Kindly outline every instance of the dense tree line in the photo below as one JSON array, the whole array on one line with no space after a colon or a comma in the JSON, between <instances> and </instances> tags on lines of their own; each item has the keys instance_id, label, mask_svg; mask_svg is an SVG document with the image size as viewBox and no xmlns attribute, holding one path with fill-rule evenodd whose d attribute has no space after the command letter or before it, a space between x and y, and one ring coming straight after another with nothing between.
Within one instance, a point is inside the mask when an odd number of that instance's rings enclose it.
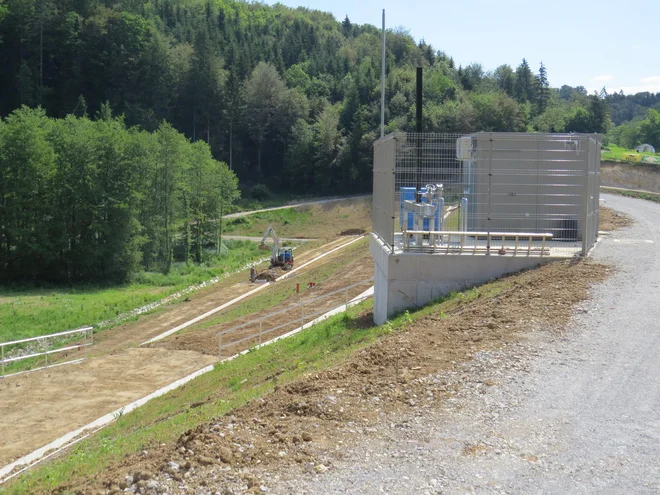
<instances>
[{"instance_id":1,"label":"dense tree line","mask_svg":"<svg viewBox=\"0 0 660 495\"><path fill-rule=\"evenodd\" d=\"M660 149L660 93L641 92L631 95L625 95L621 92L608 95L604 88L600 93L609 105L612 125L607 137L608 141L620 146L632 149L643 143L652 144L656 149Z\"/></svg>"},{"instance_id":2,"label":"dense tree line","mask_svg":"<svg viewBox=\"0 0 660 495\"><path fill-rule=\"evenodd\" d=\"M618 145L626 148L633 149L639 145L645 143L651 144L656 150L660 150L660 112L652 108L646 111L645 118L636 118L632 121L623 123L612 129L608 137L611 142Z\"/></svg>"},{"instance_id":3,"label":"dense tree line","mask_svg":"<svg viewBox=\"0 0 660 495\"><path fill-rule=\"evenodd\" d=\"M118 115L123 115L126 125L156 131L164 119L194 142L205 140L216 159L232 163L244 186L262 182L271 188L315 192L369 190L371 182L371 146L378 133L379 116L380 32L371 25L356 25L347 18L340 22L323 12L227 0L0 0L0 117L23 105L44 108L48 116L61 118L82 112L81 97L94 112L107 100ZM415 66L425 66L424 130L441 132L516 131L520 130L603 132L608 124L606 105L600 96L589 96L579 88L551 89L545 65L534 71L525 60L516 68L505 65L486 73L479 64L457 67L452 58L401 30L387 32L387 131L414 129Z\"/></svg>"},{"instance_id":4,"label":"dense tree line","mask_svg":"<svg viewBox=\"0 0 660 495\"><path fill-rule=\"evenodd\" d=\"M626 122L646 119L649 108L660 112L660 93L640 92L635 94L625 95L623 92L608 94L604 88L601 92L610 109L610 116L614 126L618 126Z\"/></svg>"},{"instance_id":5,"label":"dense tree line","mask_svg":"<svg viewBox=\"0 0 660 495\"><path fill-rule=\"evenodd\" d=\"M79 107L81 117L70 115L62 119L48 118L43 110L22 107L0 121L0 281L32 280L58 282L93 281L123 281L140 268L168 272L175 258L202 263L209 250L219 247L218 238L222 208L237 197L237 179L227 166L213 159L208 145L201 141L193 143L167 123L163 123L153 133L127 128L122 118L113 118L109 104L103 104L95 119L88 119L82 100Z\"/></svg>"}]
</instances>

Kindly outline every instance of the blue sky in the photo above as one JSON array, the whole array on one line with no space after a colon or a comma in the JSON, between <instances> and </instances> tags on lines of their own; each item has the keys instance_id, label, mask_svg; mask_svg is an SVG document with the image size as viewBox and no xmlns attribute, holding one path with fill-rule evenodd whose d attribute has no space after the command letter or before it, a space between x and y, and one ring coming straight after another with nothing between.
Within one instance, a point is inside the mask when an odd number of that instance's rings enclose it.
<instances>
[{"instance_id":1,"label":"blue sky","mask_svg":"<svg viewBox=\"0 0 660 495\"><path fill-rule=\"evenodd\" d=\"M660 92L660 30L657 23L660 18L660 0L583 0L551 2L508 0L497 2L490 0L460 0L449 2L422 0L413 1L391 0L279 0L283 4L294 7L301 6L330 12L341 21L347 14L352 22L381 26L381 9L386 8L388 28L404 27L417 40L423 37L427 42L451 55L458 64L481 63L485 70L491 70L506 62L516 68L524 56L536 73L541 61L546 65L551 85L557 87L564 84L585 86L590 92L605 86L609 92L623 90L625 94L641 91Z\"/></svg>"}]
</instances>

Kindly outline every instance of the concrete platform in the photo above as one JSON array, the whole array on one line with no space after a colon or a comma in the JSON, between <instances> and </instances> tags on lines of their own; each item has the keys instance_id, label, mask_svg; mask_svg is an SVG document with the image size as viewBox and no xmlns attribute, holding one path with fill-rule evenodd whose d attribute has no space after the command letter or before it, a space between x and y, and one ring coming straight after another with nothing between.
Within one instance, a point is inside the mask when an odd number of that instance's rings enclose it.
<instances>
[{"instance_id":1,"label":"concrete platform","mask_svg":"<svg viewBox=\"0 0 660 495\"><path fill-rule=\"evenodd\" d=\"M514 273L557 259L564 259L571 256L573 246L562 246L562 250L554 250L551 246L544 255L534 254L529 256L522 254L514 255L510 253L501 256L497 254L498 245L494 247L491 256L481 252L474 253L468 250L462 253L456 251L429 253L403 251L395 248L394 254L380 239L377 235L371 234L370 249L375 264L374 323L383 324L391 317L407 309L421 307L453 291L461 291L507 274ZM575 254L580 251L574 246Z\"/></svg>"}]
</instances>

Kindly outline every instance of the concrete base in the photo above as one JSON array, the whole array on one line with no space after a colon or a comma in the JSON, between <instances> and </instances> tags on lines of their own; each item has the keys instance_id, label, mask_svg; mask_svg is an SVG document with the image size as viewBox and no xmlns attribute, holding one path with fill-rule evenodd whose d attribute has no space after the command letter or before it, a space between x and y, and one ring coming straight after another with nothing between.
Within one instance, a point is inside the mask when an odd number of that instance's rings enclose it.
<instances>
[{"instance_id":1,"label":"concrete base","mask_svg":"<svg viewBox=\"0 0 660 495\"><path fill-rule=\"evenodd\" d=\"M370 249L375 265L374 322L379 325L385 323L387 319L406 309L421 307L453 291L461 291L499 277L533 267L558 258L550 256L525 256L470 254L447 254L393 253L372 233L370 244Z\"/></svg>"}]
</instances>

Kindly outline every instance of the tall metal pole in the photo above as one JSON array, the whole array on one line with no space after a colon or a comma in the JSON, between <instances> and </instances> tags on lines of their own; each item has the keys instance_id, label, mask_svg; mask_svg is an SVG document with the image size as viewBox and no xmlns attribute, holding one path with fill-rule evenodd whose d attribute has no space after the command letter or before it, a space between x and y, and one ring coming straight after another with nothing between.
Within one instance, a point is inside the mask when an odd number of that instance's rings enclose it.
<instances>
[{"instance_id":1,"label":"tall metal pole","mask_svg":"<svg viewBox=\"0 0 660 495\"><path fill-rule=\"evenodd\" d=\"M416 74L416 120L417 144L417 161L416 182L417 196L416 201L421 203L421 198L420 194L422 185L421 182L422 171L421 173L422 157L422 134L423 89L423 67L417 67Z\"/></svg>"},{"instance_id":2,"label":"tall metal pole","mask_svg":"<svg viewBox=\"0 0 660 495\"><path fill-rule=\"evenodd\" d=\"M382 62L381 85L381 133L380 135L382 139L385 134L385 88L386 66L386 42L385 19L385 9L383 9L382 14Z\"/></svg>"}]
</instances>

